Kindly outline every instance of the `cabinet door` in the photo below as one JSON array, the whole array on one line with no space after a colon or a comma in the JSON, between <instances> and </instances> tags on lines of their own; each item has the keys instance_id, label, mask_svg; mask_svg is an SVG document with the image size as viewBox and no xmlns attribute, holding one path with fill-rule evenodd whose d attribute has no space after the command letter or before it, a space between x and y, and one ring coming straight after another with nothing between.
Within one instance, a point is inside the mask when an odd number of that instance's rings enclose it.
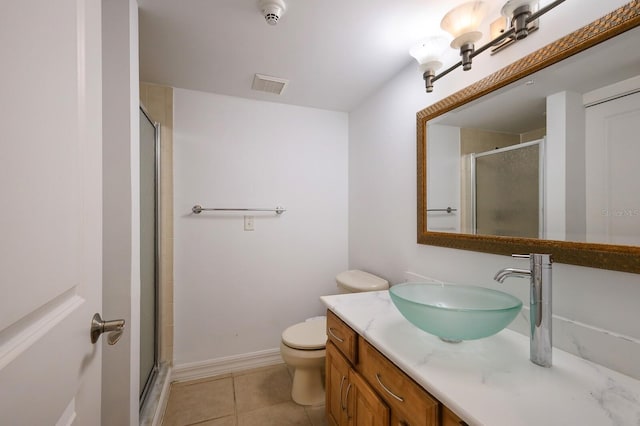
<instances>
[{"instance_id":1,"label":"cabinet door","mask_svg":"<svg viewBox=\"0 0 640 426\"><path fill-rule=\"evenodd\" d=\"M347 415L349 422L349 426L389 426L389 409L383 401L371 388L355 370L351 370L349 377L349 384L345 396L347 403Z\"/></svg>"},{"instance_id":2,"label":"cabinet door","mask_svg":"<svg viewBox=\"0 0 640 426\"><path fill-rule=\"evenodd\" d=\"M441 426L467 426L467 424L463 421L455 414L445 406L442 406L442 419Z\"/></svg>"},{"instance_id":3,"label":"cabinet door","mask_svg":"<svg viewBox=\"0 0 640 426\"><path fill-rule=\"evenodd\" d=\"M328 341L326 347L326 383L325 387L326 393L326 415L328 423L333 426L343 425L347 424L345 393L349 380L349 376L350 366L346 359L341 355L339 351L334 344Z\"/></svg>"}]
</instances>

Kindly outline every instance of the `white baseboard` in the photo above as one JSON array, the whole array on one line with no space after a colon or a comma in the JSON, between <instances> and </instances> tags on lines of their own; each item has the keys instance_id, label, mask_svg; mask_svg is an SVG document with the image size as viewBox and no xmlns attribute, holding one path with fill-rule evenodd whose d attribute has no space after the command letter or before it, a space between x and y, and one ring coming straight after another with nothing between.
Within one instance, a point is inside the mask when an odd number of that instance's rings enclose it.
<instances>
[{"instance_id":1,"label":"white baseboard","mask_svg":"<svg viewBox=\"0 0 640 426\"><path fill-rule=\"evenodd\" d=\"M171 377L171 382L192 380L220 375L267 366L281 364L284 362L280 354L280 349L270 349L256 352L214 359L192 363L174 365Z\"/></svg>"}]
</instances>

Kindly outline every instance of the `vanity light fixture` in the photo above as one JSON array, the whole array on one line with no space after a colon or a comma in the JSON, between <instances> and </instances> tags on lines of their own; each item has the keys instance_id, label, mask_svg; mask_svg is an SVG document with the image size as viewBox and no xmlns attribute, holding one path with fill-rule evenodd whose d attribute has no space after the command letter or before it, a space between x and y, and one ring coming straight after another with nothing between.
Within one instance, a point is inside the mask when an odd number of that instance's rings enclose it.
<instances>
[{"instance_id":1,"label":"vanity light fixture","mask_svg":"<svg viewBox=\"0 0 640 426\"><path fill-rule=\"evenodd\" d=\"M448 12L441 21L441 28L451 34L454 38L450 46L455 49L460 49L460 54L462 57L462 66L465 71L471 69L471 54L474 50L474 43L478 41L482 38L482 32L478 31L479 26L485 17L487 10L487 4L481 1L472 1L460 5Z\"/></svg>"},{"instance_id":2,"label":"vanity light fixture","mask_svg":"<svg viewBox=\"0 0 640 426\"><path fill-rule=\"evenodd\" d=\"M529 30L529 24L536 20L541 16L565 1L566 0L556 0L534 12L538 0L508 0L501 9L502 15L506 17L509 23L509 28L501 34L476 50L474 44L481 39L482 34L478 29L485 16L487 7L483 1L473 1L461 4L446 14L441 22L441 27L455 38L450 45L453 49L460 49L461 60L436 76L435 71L441 67L424 66L420 58L413 53L414 49L409 52L417 59L425 82L425 86L428 93L433 91L433 83L462 65L464 71L470 70L472 65L472 59L486 50L502 43L507 39L520 40L527 37ZM437 58L429 57L429 61L423 63L439 63Z\"/></svg>"},{"instance_id":3,"label":"vanity light fixture","mask_svg":"<svg viewBox=\"0 0 640 426\"><path fill-rule=\"evenodd\" d=\"M448 41L445 37L438 36L434 37L431 37L421 41L409 51L410 55L414 57L418 63L420 71L423 73L427 92L432 92L433 88L432 80L435 75L435 72L443 66L443 63L439 60L443 55L448 44Z\"/></svg>"},{"instance_id":4,"label":"vanity light fixture","mask_svg":"<svg viewBox=\"0 0 640 426\"><path fill-rule=\"evenodd\" d=\"M530 18L537 3L537 0L510 0L501 8L501 15L510 20L510 25L514 30L513 38L516 40L520 40L527 37L529 33L528 25Z\"/></svg>"}]
</instances>

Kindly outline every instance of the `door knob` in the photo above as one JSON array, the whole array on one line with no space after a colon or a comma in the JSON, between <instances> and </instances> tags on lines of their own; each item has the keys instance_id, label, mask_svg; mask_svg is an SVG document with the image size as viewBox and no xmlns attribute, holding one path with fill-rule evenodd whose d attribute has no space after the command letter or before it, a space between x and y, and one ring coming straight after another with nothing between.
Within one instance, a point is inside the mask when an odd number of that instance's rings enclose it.
<instances>
[{"instance_id":1,"label":"door knob","mask_svg":"<svg viewBox=\"0 0 640 426\"><path fill-rule=\"evenodd\" d=\"M113 345L117 343L124 331L125 321L124 319L120 319L108 321L103 321L99 313L95 313L91 322L91 329L90 333L91 337L91 341L94 345L102 333L109 333L107 340L109 345Z\"/></svg>"}]
</instances>

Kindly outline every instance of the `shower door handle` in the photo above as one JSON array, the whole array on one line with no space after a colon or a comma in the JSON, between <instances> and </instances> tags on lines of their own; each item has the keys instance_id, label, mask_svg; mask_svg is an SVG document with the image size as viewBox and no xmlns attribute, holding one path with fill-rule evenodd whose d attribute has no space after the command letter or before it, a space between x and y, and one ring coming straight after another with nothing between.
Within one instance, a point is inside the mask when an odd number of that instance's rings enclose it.
<instances>
[{"instance_id":1,"label":"shower door handle","mask_svg":"<svg viewBox=\"0 0 640 426\"><path fill-rule=\"evenodd\" d=\"M120 319L107 321L102 320L100 313L95 313L92 319L90 333L92 343L95 344L102 333L109 333L108 338L108 345L114 345L118 342L124 331L125 321L124 319Z\"/></svg>"}]
</instances>

